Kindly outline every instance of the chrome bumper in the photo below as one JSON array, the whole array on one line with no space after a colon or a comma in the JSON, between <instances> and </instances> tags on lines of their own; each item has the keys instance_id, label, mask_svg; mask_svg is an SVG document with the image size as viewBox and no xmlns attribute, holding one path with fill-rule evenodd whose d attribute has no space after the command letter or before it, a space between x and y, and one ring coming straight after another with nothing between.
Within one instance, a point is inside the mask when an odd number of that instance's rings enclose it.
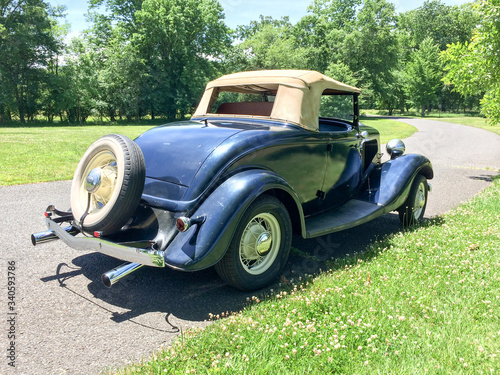
<instances>
[{"instance_id":1,"label":"chrome bumper","mask_svg":"<svg viewBox=\"0 0 500 375\"><path fill-rule=\"evenodd\" d=\"M122 245L99 238L91 237L75 237L75 232L69 232L49 217L46 220L48 228L56 236L73 249L85 251L96 251L118 259L143 265L158 267L165 267L164 252L152 249L145 249Z\"/></svg>"}]
</instances>

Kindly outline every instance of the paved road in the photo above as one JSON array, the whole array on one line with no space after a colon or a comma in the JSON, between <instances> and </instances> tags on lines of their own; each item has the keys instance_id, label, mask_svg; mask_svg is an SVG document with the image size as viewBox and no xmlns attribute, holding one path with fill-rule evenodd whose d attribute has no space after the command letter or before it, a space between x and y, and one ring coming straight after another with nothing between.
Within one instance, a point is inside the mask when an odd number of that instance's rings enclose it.
<instances>
[{"instance_id":1,"label":"paved road","mask_svg":"<svg viewBox=\"0 0 500 375\"><path fill-rule=\"evenodd\" d=\"M0 373L37 374L97 374L103 369L119 366L148 357L155 350L163 345L168 345L184 328L206 326L209 313L241 310L250 294L237 291L224 285L212 269L192 274L165 269L142 269L108 290L100 282L101 273L119 265L120 261L95 253L76 252L58 241L35 247L30 244L30 233L44 229L42 211L50 203L62 208L69 208L70 183L66 181L0 188L0 237L2 241L0 275L0 284L5 286L7 278L7 261L15 261L17 286L16 297L16 355L17 367L15 372L8 367L5 352L7 346L7 304L5 287L1 295L0 344L3 353L0 357ZM421 130L406 141L407 151L425 154L433 161L436 174L426 216L431 216L447 211L487 186L500 167L500 137L482 130L438 122L404 119ZM293 254L285 273L288 278L319 271L324 260L350 252L359 251L378 236L401 230L396 214L389 215L351 230L313 240L294 239L294 247L317 257L319 261Z\"/></svg>"}]
</instances>

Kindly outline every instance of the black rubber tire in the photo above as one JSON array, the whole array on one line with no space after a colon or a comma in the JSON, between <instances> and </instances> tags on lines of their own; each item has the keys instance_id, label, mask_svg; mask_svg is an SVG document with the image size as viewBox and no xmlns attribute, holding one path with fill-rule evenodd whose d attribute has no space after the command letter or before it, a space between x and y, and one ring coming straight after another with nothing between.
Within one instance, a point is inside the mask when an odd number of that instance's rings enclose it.
<instances>
[{"instance_id":1,"label":"black rubber tire","mask_svg":"<svg viewBox=\"0 0 500 375\"><path fill-rule=\"evenodd\" d=\"M277 199L268 195L262 195L253 202L244 214L235 232L230 245L225 255L215 266L218 275L228 284L240 290L258 290L270 284L276 279L288 260L292 238L292 225L288 212L283 204ZM242 237L247 229L248 233L253 232L249 229L258 227L271 231L271 243L269 252L264 255L259 255L260 265L244 266L243 262L248 261L241 252L240 247L246 237ZM264 217L262 224L256 222Z\"/></svg>"},{"instance_id":2,"label":"black rubber tire","mask_svg":"<svg viewBox=\"0 0 500 375\"><path fill-rule=\"evenodd\" d=\"M400 220L404 227L408 227L418 223L418 222L422 221L427 203L428 193L428 186L427 179L422 175L417 175L414 180L411 187L408 197L404 204L398 209L399 215ZM421 189L423 189L424 201L422 207L422 202L420 201L422 192ZM419 207L422 210L418 210ZM417 208L417 211L414 209Z\"/></svg>"},{"instance_id":3,"label":"black rubber tire","mask_svg":"<svg viewBox=\"0 0 500 375\"><path fill-rule=\"evenodd\" d=\"M115 232L124 226L134 213L139 203L144 186L145 178L145 163L143 154L139 146L125 135L111 134L102 137L92 144L85 153L79 163L73 178L71 192L71 207L75 220L79 223L87 208L89 192L85 188L86 179L92 168L99 169L103 177L98 189L92 196L93 202L97 207L89 212L83 222L83 229L88 232L99 231L106 235ZM101 196L106 196L107 200L102 199ZM107 186L103 184L106 178Z\"/></svg>"}]
</instances>

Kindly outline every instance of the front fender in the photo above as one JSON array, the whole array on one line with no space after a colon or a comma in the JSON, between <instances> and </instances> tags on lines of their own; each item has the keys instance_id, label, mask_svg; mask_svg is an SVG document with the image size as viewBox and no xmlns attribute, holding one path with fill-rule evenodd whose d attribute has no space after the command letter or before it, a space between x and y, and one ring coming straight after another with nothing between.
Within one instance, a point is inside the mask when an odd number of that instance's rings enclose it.
<instances>
[{"instance_id":1,"label":"front fender","mask_svg":"<svg viewBox=\"0 0 500 375\"><path fill-rule=\"evenodd\" d=\"M414 179L418 174L422 174L428 179L433 179L433 171L431 162L424 156L416 154L407 154L383 163L381 168L374 172L379 175L374 179L379 181L377 192L374 198L375 203L386 207L385 212L390 212L400 207L407 199L411 185Z\"/></svg>"},{"instance_id":2,"label":"front fender","mask_svg":"<svg viewBox=\"0 0 500 375\"><path fill-rule=\"evenodd\" d=\"M205 221L201 224L195 224L186 231L178 233L165 252L165 264L174 268L192 271L203 269L211 266L218 262L224 255L231 241L242 216L251 203L260 195L267 191L277 189L282 190L291 196L296 205L303 224L303 213L297 196L293 190L283 178L272 172L263 170L247 170L229 178L213 191L191 217L205 216Z\"/></svg>"}]
</instances>

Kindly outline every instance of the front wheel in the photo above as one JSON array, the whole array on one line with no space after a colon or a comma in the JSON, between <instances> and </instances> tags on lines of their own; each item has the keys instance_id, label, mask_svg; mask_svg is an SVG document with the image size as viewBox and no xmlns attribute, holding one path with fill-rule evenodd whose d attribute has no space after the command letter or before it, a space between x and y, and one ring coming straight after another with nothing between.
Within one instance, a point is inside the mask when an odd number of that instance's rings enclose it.
<instances>
[{"instance_id":1,"label":"front wheel","mask_svg":"<svg viewBox=\"0 0 500 375\"><path fill-rule=\"evenodd\" d=\"M413 225L421 221L424 215L427 203L428 191L428 186L427 179L421 175L417 175L412 184L409 195L405 203L398 209L399 213L399 217L404 227Z\"/></svg>"},{"instance_id":2,"label":"front wheel","mask_svg":"<svg viewBox=\"0 0 500 375\"><path fill-rule=\"evenodd\" d=\"M271 283L278 275L286 263L290 250L292 235L291 221L287 210L279 200L271 196L263 195L253 202L243 216L241 221L236 230L228 250L225 255L215 266L217 273L227 284L242 290L254 290L262 288Z\"/></svg>"}]
</instances>

